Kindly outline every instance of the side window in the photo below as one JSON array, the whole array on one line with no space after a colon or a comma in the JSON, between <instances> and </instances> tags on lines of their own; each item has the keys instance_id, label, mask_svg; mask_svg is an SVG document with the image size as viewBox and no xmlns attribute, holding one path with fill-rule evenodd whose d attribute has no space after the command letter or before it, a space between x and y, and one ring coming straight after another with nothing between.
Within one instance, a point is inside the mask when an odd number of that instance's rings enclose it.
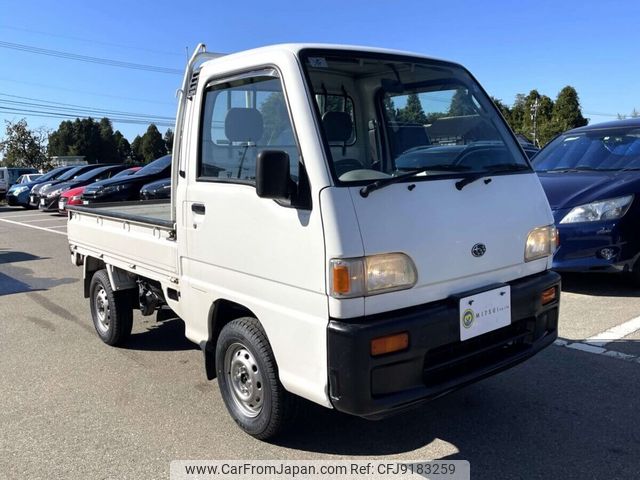
<instances>
[{"instance_id":1,"label":"side window","mask_svg":"<svg viewBox=\"0 0 640 480\"><path fill-rule=\"evenodd\" d=\"M298 151L280 79L270 74L265 74L226 82L209 87L206 91L200 138L201 143L198 165L198 178L255 184L256 157L263 149L282 150L289 154L291 175L294 180L298 178Z\"/></svg>"}]
</instances>

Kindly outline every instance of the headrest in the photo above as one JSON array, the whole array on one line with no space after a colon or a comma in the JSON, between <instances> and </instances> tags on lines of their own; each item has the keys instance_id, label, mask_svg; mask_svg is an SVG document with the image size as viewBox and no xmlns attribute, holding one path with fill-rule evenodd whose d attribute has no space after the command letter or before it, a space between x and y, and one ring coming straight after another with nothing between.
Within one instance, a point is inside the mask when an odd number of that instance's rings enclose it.
<instances>
[{"instance_id":1,"label":"headrest","mask_svg":"<svg viewBox=\"0 0 640 480\"><path fill-rule=\"evenodd\" d=\"M230 142L251 142L256 143L263 137L263 119L262 115L257 109L251 108L231 108L227 113L225 120L225 135Z\"/></svg>"},{"instance_id":2,"label":"headrest","mask_svg":"<svg viewBox=\"0 0 640 480\"><path fill-rule=\"evenodd\" d=\"M328 142L346 142L352 137L353 126L350 114L346 112L341 112L331 111L325 113L322 118L325 133Z\"/></svg>"}]
</instances>

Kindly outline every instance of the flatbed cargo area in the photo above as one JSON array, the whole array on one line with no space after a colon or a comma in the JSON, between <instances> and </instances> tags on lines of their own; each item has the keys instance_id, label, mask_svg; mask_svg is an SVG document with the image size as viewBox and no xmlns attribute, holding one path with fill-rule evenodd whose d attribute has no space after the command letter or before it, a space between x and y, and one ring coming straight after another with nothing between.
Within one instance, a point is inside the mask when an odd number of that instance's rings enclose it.
<instances>
[{"instance_id":1,"label":"flatbed cargo area","mask_svg":"<svg viewBox=\"0 0 640 480\"><path fill-rule=\"evenodd\" d=\"M169 200L157 200L159 201L103 203L90 204L83 206L70 206L66 208L71 211L76 211L89 214L115 218L132 222L146 224L168 228L173 228L173 223L171 220L171 204Z\"/></svg>"},{"instance_id":2,"label":"flatbed cargo area","mask_svg":"<svg viewBox=\"0 0 640 480\"><path fill-rule=\"evenodd\" d=\"M68 208L70 213L67 228L69 241L72 251L81 255L102 259L105 263L157 280L175 277L177 270L177 255L174 226L171 220L171 204L168 200L142 202L97 203L84 206L72 206Z\"/></svg>"}]
</instances>

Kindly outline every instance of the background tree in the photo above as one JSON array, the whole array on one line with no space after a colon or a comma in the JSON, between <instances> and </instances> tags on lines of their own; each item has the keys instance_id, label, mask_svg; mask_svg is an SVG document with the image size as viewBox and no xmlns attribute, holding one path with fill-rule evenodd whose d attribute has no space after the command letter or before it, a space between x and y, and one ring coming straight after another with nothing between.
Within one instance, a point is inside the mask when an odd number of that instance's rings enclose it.
<instances>
[{"instance_id":1,"label":"background tree","mask_svg":"<svg viewBox=\"0 0 640 480\"><path fill-rule=\"evenodd\" d=\"M142 152L142 137L139 135L137 135L131 144L131 157L134 163L139 163L144 161L144 156Z\"/></svg>"},{"instance_id":2,"label":"background tree","mask_svg":"<svg viewBox=\"0 0 640 480\"><path fill-rule=\"evenodd\" d=\"M4 138L0 143L0 152L4 154L3 166L17 166L32 167L38 169L44 169L48 167L47 147L46 146L48 133L44 128L34 129L29 129L28 124L24 118L16 122L5 121L6 128Z\"/></svg>"},{"instance_id":3,"label":"background tree","mask_svg":"<svg viewBox=\"0 0 640 480\"><path fill-rule=\"evenodd\" d=\"M273 92L264 100L260 106L260 111L263 117L264 129L263 137L265 142L270 143L277 142L279 137L287 130L291 130L287 108L285 102L283 92ZM293 143L292 134L289 142ZM330 108L328 110L334 110Z\"/></svg>"},{"instance_id":4,"label":"background tree","mask_svg":"<svg viewBox=\"0 0 640 480\"><path fill-rule=\"evenodd\" d=\"M54 156L63 156L70 155L70 147L74 144L75 140L74 123L69 120L60 123L58 129L49 135L48 150L49 155Z\"/></svg>"},{"instance_id":5,"label":"background tree","mask_svg":"<svg viewBox=\"0 0 640 480\"><path fill-rule=\"evenodd\" d=\"M414 93L412 93L407 96L407 101L405 107L397 110L396 117L398 121L423 125L428 123L428 118L424 111L418 95Z\"/></svg>"},{"instance_id":6,"label":"background tree","mask_svg":"<svg viewBox=\"0 0 640 480\"><path fill-rule=\"evenodd\" d=\"M117 155L120 162L126 162L131 160L131 146L127 139L126 139L118 129L114 133L114 139L116 147Z\"/></svg>"},{"instance_id":7,"label":"background tree","mask_svg":"<svg viewBox=\"0 0 640 480\"><path fill-rule=\"evenodd\" d=\"M150 124L146 132L143 136L141 149L145 162L149 162L167 154L166 146L162 137L155 124Z\"/></svg>"},{"instance_id":8,"label":"background tree","mask_svg":"<svg viewBox=\"0 0 640 480\"><path fill-rule=\"evenodd\" d=\"M583 117L577 92L572 86L565 86L558 94L553 110L553 121L558 132L565 131L569 129L587 125L588 120Z\"/></svg>"},{"instance_id":9,"label":"background tree","mask_svg":"<svg viewBox=\"0 0 640 480\"><path fill-rule=\"evenodd\" d=\"M174 133L172 129L168 128L165 133L163 139L164 140L167 152L171 153L173 149Z\"/></svg>"},{"instance_id":10,"label":"background tree","mask_svg":"<svg viewBox=\"0 0 640 480\"><path fill-rule=\"evenodd\" d=\"M61 122L57 130L49 134L49 154L53 156L81 155L90 163L121 163L129 159L131 155L131 148L129 143L120 131L113 131L111 119L105 117L98 121L88 118Z\"/></svg>"},{"instance_id":11,"label":"background tree","mask_svg":"<svg viewBox=\"0 0 640 480\"><path fill-rule=\"evenodd\" d=\"M100 141L100 149L98 157L98 163L122 163L124 159L119 158L115 136L112 126L111 120L107 118L102 118L99 123Z\"/></svg>"},{"instance_id":12,"label":"background tree","mask_svg":"<svg viewBox=\"0 0 640 480\"><path fill-rule=\"evenodd\" d=\"M512 123L511 118L511 111L507 105L502 102L502 100L492 96L491 99L503 116L508 123L510 124Z\"/></svg>"},{"instance_id":13,"label":"background tree","mask_svg":"<svg viewBox=\"0 0 640 480\"><path fill-rule=\"evenodd\" d=\"M472 104L472 100L466 90L462 88L458 88L454 94L452 98L448 113L449 116L464 116L476 114L476 111Z\"/></svg>"}]
</instances>

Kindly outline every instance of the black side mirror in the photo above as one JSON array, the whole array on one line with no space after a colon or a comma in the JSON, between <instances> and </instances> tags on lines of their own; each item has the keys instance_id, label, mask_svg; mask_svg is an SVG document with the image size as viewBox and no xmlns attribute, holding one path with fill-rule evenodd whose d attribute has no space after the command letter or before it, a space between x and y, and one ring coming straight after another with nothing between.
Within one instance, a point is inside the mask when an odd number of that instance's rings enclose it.
<instances>
[{"instance_id":1,"label":"black side mirror","mask_svg":"<svg viewBox=\"0 0 640 480\"><path fill-rule=\"evenodd\" d=\"M290 169L289 156L285 151L271 150L263 150L258 155L256 161L256 192L259 197L280 200L287 200L290 196Z\"/></svg>"}]
</instances>

